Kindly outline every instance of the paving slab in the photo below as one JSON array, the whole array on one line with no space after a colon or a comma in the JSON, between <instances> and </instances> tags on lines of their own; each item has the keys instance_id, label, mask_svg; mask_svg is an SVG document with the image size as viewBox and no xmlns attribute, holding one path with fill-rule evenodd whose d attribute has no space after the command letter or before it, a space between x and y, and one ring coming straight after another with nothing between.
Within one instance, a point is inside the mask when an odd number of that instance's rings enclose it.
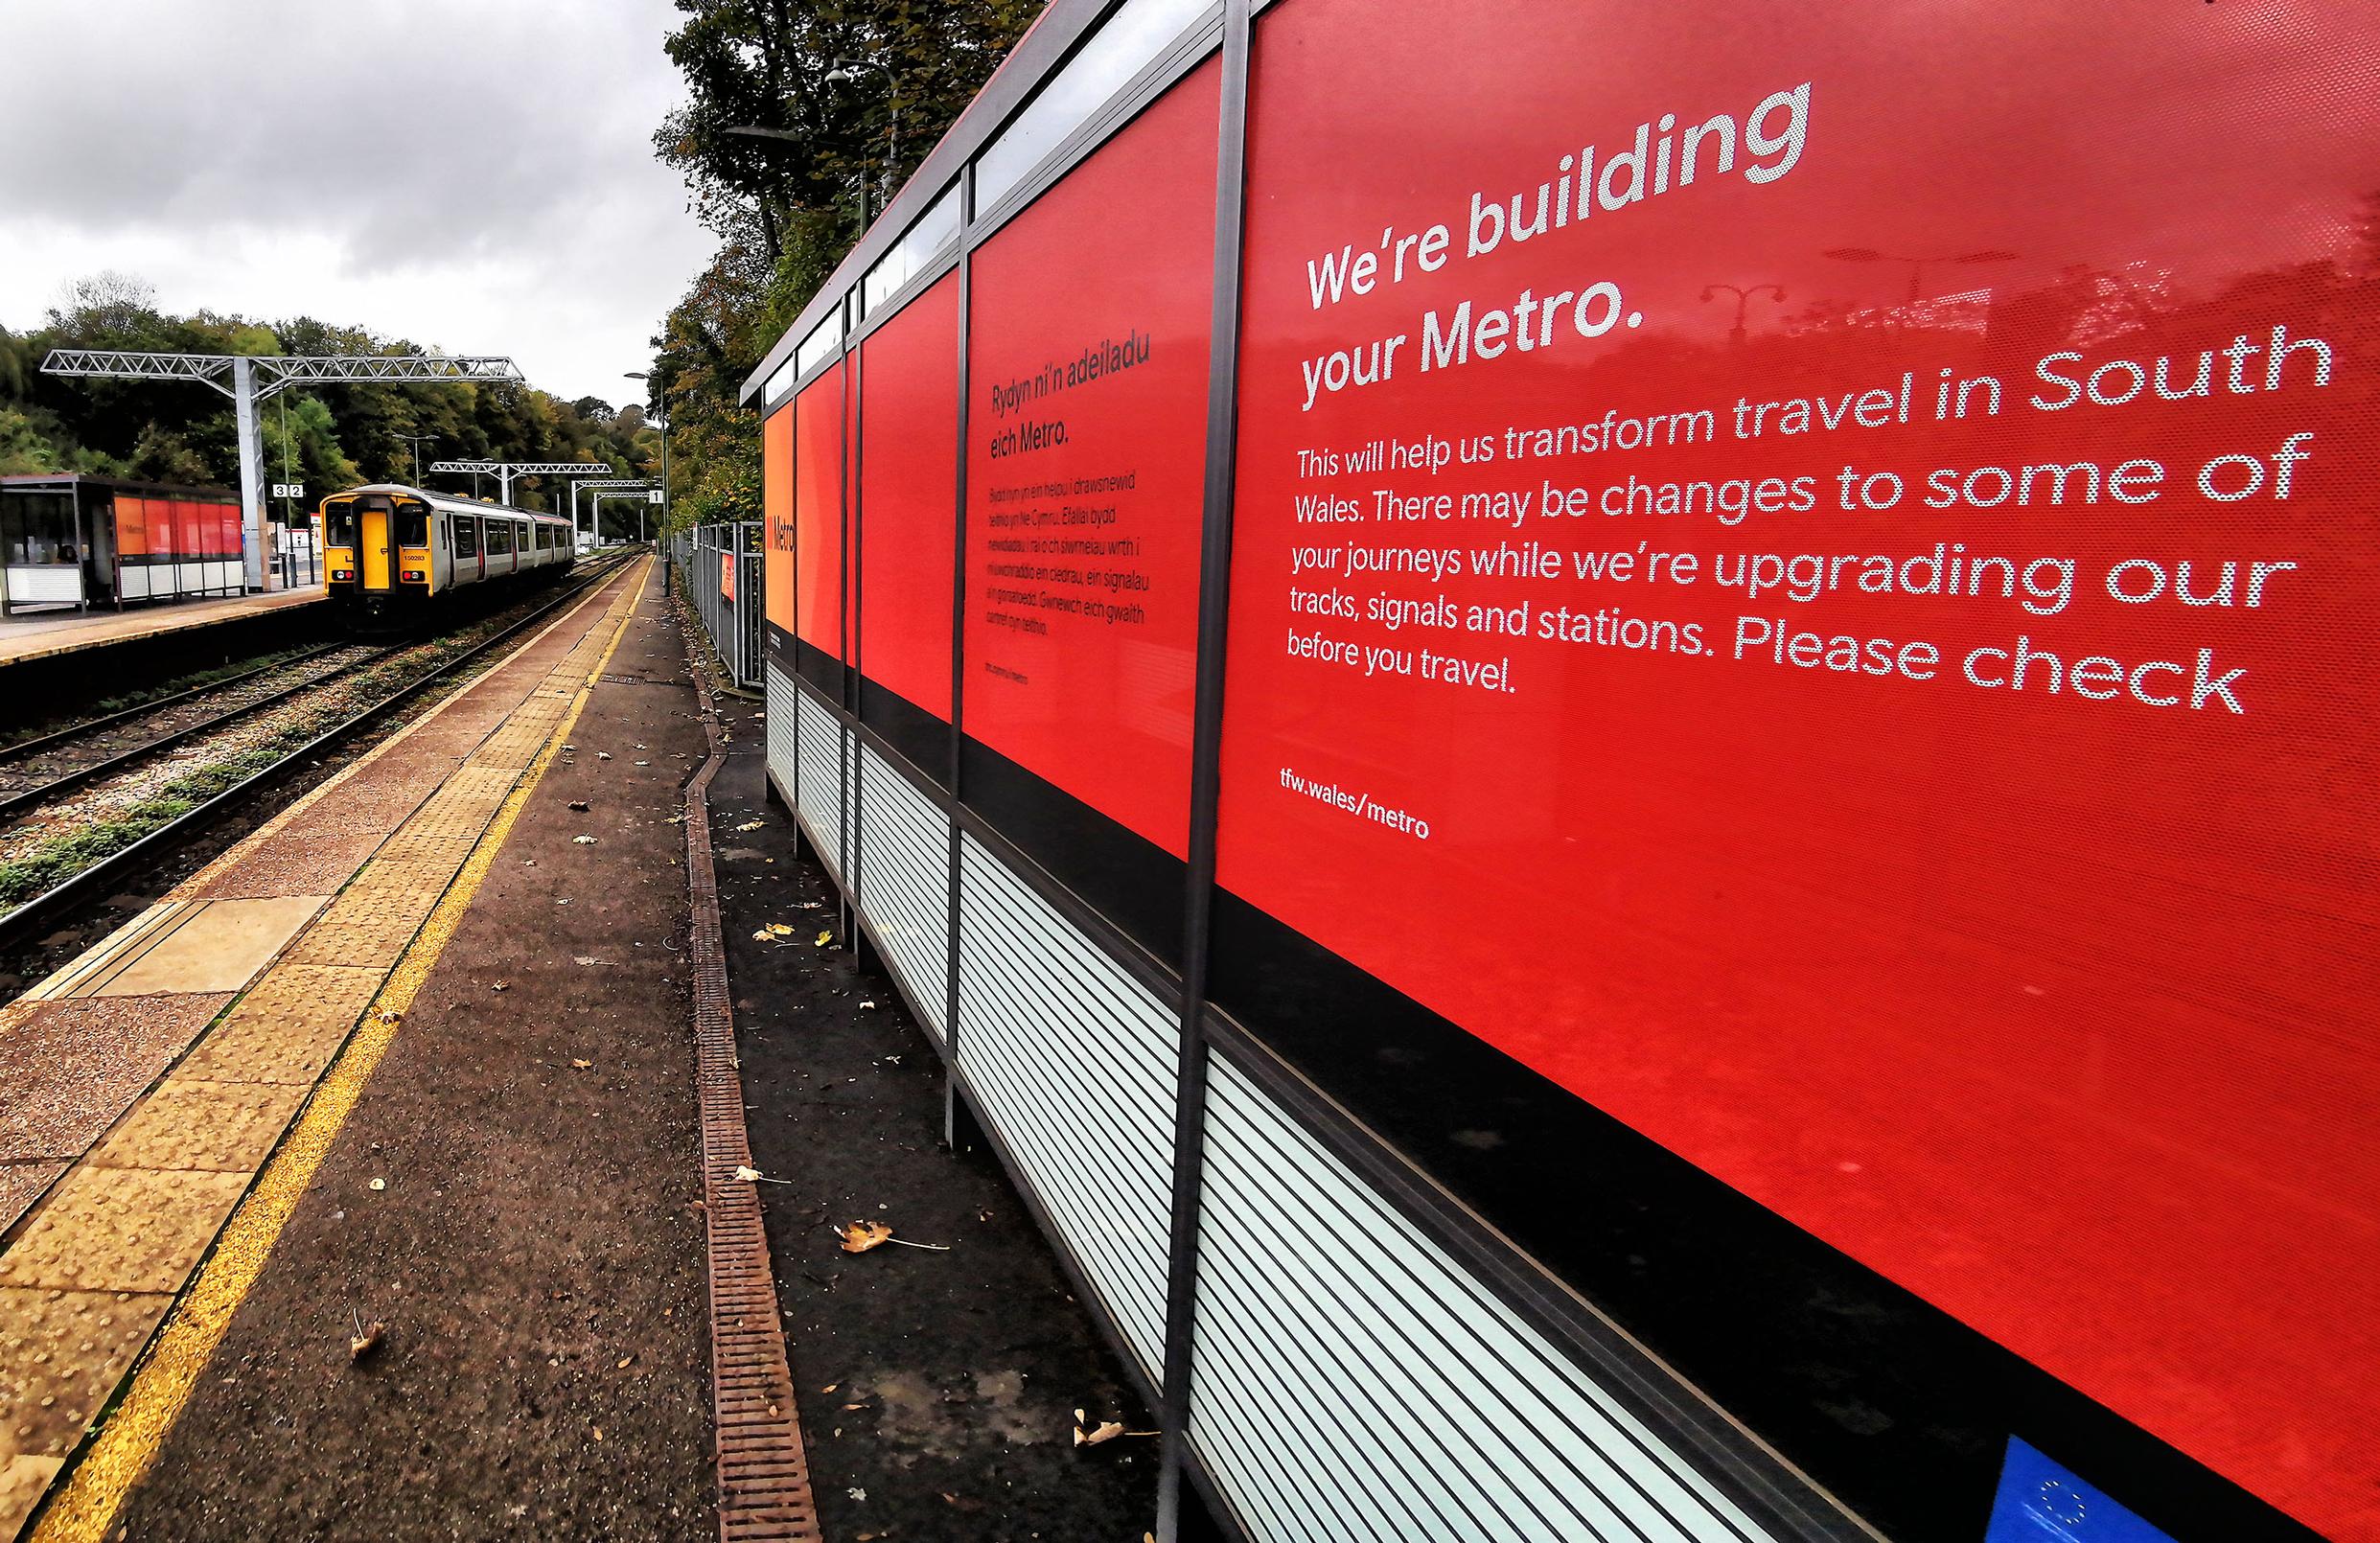
<instances>
[{"instance_id":1,"label":"paving slab","mask_svg":"<svg viewBox=\"0 0 2380 1543\"><path fill-rule=\"evenodd\" d=\"M195 1170L252 1174L260 1169L305 1098L307 1089L285 1083L238 1083L172 1077L158 1088L92 1153L89 1162L101 1167Z\"/></svg>"},{"instance_id":2,"label":"paving slab","mask_svg":"<svg viewBox=\"0 0 2380 1543\"><path fill-rule=\"evenodd\" d=\"M160 1293L0 1288L0 1457L62 1458L72 1450L172 1303L171 1296Z\"/></svg>"},{"instance_id":3,"label":"paving slab","mask_svg":"<svg viewBox=\"0 0 2380 1543\"><path fill-rule=\"evenodd\" d=\"M286 960L226 1014L179 1069L179 1077L241 1082L274 1082L312 1085L336 1053L383 979L382 971L361 966L306 964Z\"/></svg>"},{"instance_id":4,"label":"paving slab","mask_svg":"<svg viewBox=\"0 0 2380 1543\"><path fill-rule=\"evenodd\" d=\"M470 847L466 839L438 868L369 863L325 910L326 892L249 897L196 896L187 887L42 984L49 999L0 1007L0 1066L15 1055L38 1086L32 1095L0 1080L0 1105L30 1145L58 1145L58 1158L81 1157L60 1178L48 1164L19 1163L39 1205L0 1245L0 1420L10 1412L8 1387L28 1388L58 1372L58 1351L44 1334L73 1334L53 1305L81 1292L171 1301L195 1269ZM274 844L307 844L314 832L352 830L356 803L395 780L415 785L386 806L410 811L457 770L452 758L407 754L405 730L232 848L197 877L219 882ZM481 740L596 634L608 639L635 587L614 582L426 720L451 714L474 725ZM140 1047L169 1063L231 999L230 991L141 996L109 994L155 983L245 981L266 970L176 1069L124 1114L123 1105L154 1080L157 1065L129 1062L104 1104L73 1105L95 1062L81 1040L58 1041L64 1027L162 1018L165 1028ZM157 1320L128 1323L103 1311L127 1346L84 1327L73 1347L89 1360L90 1394L37 1391L15 1401L46 1414L15 1421L35 1430L43 1418L72 1422L100 1408ZM10 1538L54 1472L38 1453L0 1472L8 1485L0 1539ZM297 924L311 936L335 921L335 940L349 946L329 959L273 958ZM119 1117L124 1118L99 1149L77 1154Z\"/></svg>"},{"instance_id":5,"label":"paving slab","mask_svg":"<svg viewBox=\"0 0 2380 1543\"><path fill-rule=\"evenodd\" d=\"M139 996L165 993L241 991L326 903L328 894L266 898L199 900L181 910L171 925L155 933L135 955L78 983L74 995Z\"/></svg>"},{"instance_id":6,"label":"paving slab","mask_svg":"<svg viewBox=\"0 0 2380 1543\"><path fill-rule=\"evenodd\" d=\"M173 1293L179 1289L249 1184L247 1174L81 1167L71 1172L0 1259L0 1285L69 1290ZM0 1344L8 1331L0 1325Z\"/></svg>"},{"instance_id":7,"label":"paving slab","mask_svg":"<svg viewBox=\"0 0 2380 1543\"><path fill-rule=\"evenodd\" d=\"M99 997L26 1003L12 1025L0 1030L0 1162L79 1157L175 1059L232 999L226 992L139 998ZM0 1229L13 1218L9 1206L0 1201Z\"/></svg>"}]
</instances>

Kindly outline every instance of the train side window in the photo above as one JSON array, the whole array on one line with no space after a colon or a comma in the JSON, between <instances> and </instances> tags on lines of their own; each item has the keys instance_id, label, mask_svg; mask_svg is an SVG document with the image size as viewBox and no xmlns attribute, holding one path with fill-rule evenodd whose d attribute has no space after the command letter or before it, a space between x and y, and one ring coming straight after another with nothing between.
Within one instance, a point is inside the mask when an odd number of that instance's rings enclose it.
<instances>
[{"instance_id":1,"label":"train side window","mask_svg":"<svg viewBox=\"0 0 2380 1543\"><path fill-rule=\"evenodd\" d=\"M453 523L452 532L453 541L452 551L455 558L475 558L479 552L478 528L479 522L476 517L458 518Z\"/></svg>"},{"instance_id":2,"label":"train side window","mask_svg":"<svg viewBox=\"0 0 2380 1543\"><path fill-rule=\"evenodd\" d=\"M428 538L428 508L426 504L408 501L398 505L397 518L400 545L417 547L427 544Z\"/></svg>"},{"instance_id":3,"label":"train side window","mask_svg":"<svg viewBox=\"0 0 2380 1543\"><path fill-rule=\"evenodd\" d=\"M490 556L509 555L513 549L511 521L499 518L488 520L487 529L487 551Z\"/></svg>"},{"instance_id":4,"label":"train side window","mask_svg":"<svg viewBox=\"0 0 2380 1543\"><path fill-rule=\"evenodd\" d=\"M325 510L325 541L328 545L351 547L356 544L357 518L355 504L351 501L330 503Z\"/></svg>"}]
</instances>

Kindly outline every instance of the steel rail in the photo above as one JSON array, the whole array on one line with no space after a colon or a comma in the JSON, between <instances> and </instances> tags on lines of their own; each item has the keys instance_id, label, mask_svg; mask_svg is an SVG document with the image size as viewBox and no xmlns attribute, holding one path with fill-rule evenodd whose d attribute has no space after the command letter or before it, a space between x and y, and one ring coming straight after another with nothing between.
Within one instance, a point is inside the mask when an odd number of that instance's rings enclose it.
<instances>
[{"instance_id":1,"label":"steel rail","mask_svg":"<svg viewBox=\"0 0 2380 1543\"><path fill-rule=\"evenodd\" d=\"M138 761L284 702L331 679L330 675L318 675L118 753L91 765L71 771L51 781L0 799L0 820L6 820ZM362 668L416 644L400 643L383 647L375 658L362 661ZM338 648L357 646L353 639L325 648L306 657L315 657Z\"/></svg>"},{"instance_id":2,"label":"steel rail","mask_svg":"<svg viewBox=\"0 0 2380 1543\"><path fill-rule=\"evenodd\" d=\"M30 932L116 882L122 875L195 835L229 812L236 803L304 760L331 750L444 679L455 674L614 576L637 554L632 553L588 572L584 580L526 616L358 712L145 837L130 843L0 916L0 949L16 945Z\"/></svg>"},{"instance_id":3,"label":"steel rail","mask_svg":"<svg viewBox=\"0 0 2380 1543\"><path fill-rule=\"evenodd\" d=\"M96 718L73 724L38 736L0 745L0 764L14 761L48 748L202 695L227 689L252 679L275 668L302 663L348 644L348 640L339 640L232 676L154 699Z\"/></svg>"}]
</instances>

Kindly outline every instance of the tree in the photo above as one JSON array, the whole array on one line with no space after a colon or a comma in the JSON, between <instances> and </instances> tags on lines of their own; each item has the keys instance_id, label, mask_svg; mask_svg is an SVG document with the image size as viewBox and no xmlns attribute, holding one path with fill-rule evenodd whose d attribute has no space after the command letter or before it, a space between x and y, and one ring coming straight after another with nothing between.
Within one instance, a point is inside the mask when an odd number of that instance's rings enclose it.
<instances>
[{"instance_id":1,"label":"tree","mask_svg":"<svg viewBox=\"0 0 2380 1543\"><path fill-rule=\"evenodd\" d=\"M683 21L665 45L686 81L688 99L657 130L657 153L685 176L698 215L722 238L719 251L665 316L655 338L654 378L670 409L674 519L760 518L759 420L735 400L743 382L860 235L863 209L880 209L978 92L1043 7L1036 0L676 0ZM825 79L842 58L880 64L846 81ZM728 132L744 126L773 128L788 138L754 138Z\"/></svg>"},{"instance_id":2,"label":"tree","mask_svg":"<svg viewBox=\"0 0 2380 1543\"><path fill-rule=\"evenodd\" d=\"M43 326L22 336L0 331L0 467L12 471L67 470L135 474L173 482L231 485L239 475L235 415L221 395L184 383L49 377L38 373L39 361L56 347L251 355L421 352L405 339L305 316L271 323L204 311L182 317L162 312L149 285L121 273L104 273L65 287ZM260 418L266 471L278 480L285 450L311 490L331 491L368 480L412 480L413 456L400 434L432 434L431 454L449 459L582 459L626 468L640 421L620 431L597 398L570 403L524 386L456 383L320 382L289 401L286 432L279 400L267 401ZM465 485L452 477L430 480L448 488Z\"/></svg>"}]
</instances>

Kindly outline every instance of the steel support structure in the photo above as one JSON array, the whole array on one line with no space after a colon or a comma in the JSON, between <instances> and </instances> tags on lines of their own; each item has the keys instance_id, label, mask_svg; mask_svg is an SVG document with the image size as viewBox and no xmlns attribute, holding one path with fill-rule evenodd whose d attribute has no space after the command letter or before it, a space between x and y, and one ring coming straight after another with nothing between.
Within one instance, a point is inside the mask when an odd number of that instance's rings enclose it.
<instances>
[{"instance_id":1,"label":"steel support structure","mask_svg":"<svg viewBox=\"0 0 2380 1543\"><path fill-rule=\"evenodd\" d=\"M608 495L634 490L648 492L656 485L652 478L598 478L594 479L573 479L570 486L570 510L575 535L577 531L579 495L583 492L601 490ZM590 536L598 534L590 530Z\"/></svg>"},{"instance_id":2,"label":"steel support structure","mask_svg":"<svg viewBox=\"0 0 2380 1543\"><path fill-rule=\"evenodd\" d=\"M493 356L393 355L247 356L173 354L58 348L41 365L42 373L64 377L127 380L188 380L206 384L233 399L237 428L245 587L257 590L265 586L263 460L257 404L293 382L445 381L519 383L524 379L511 357Z\"/></svg>"},{"instance_id":3,"label":"steel support structure","mask_svg":"<svg viewBox=\"0 0 2380 1543\"><path fill-rule=\"evenodd\" d=\"M478 460L450 460L434 462L428 470L434 472L488 473L499 479L499 502L510 506L510 484L515 475L554 475L558 476L601 475L617 470L606 463L520 462Z\"/></svg>"}]
</instances>

